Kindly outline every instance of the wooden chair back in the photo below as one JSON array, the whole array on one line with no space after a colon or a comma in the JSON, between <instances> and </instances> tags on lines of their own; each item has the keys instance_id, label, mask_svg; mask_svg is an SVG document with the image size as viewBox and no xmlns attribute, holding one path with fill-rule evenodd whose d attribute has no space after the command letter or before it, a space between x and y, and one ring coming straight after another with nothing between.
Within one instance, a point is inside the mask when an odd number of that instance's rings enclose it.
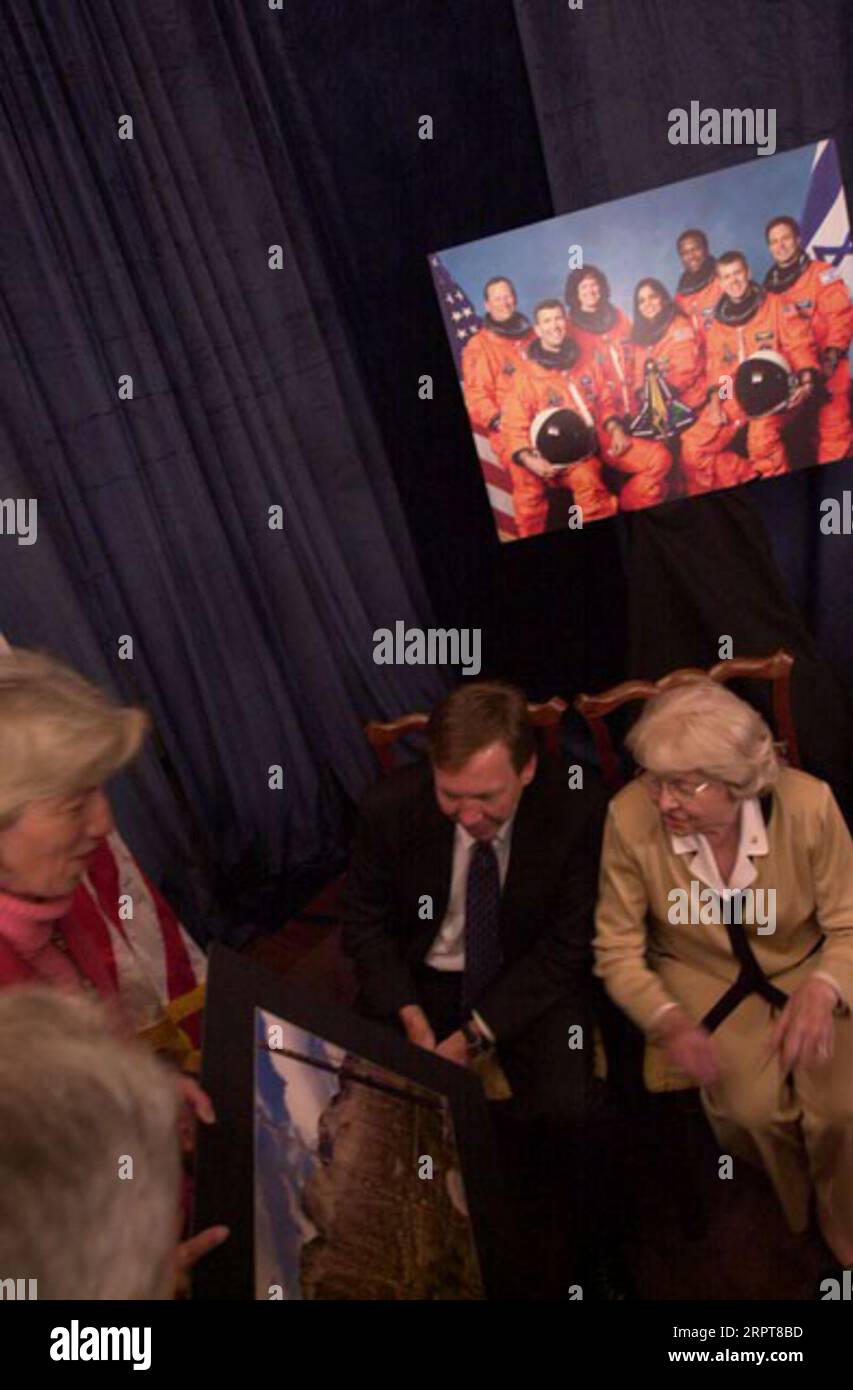
<instances>
[{"instance_id":1,"label":"wooden chair back","mask_svg":"<svg viewBox=\"0 0 853 1390\"><path fill-rule=\"evenodd\" d=\"M682 668L672 672L655 682L636 680L625 681L597 695L580 694L574 701L574 706L586 721L594 741L606 787L612 793L618 790L626 780L622 764L614 746L606 720L614 711L631 701L644 700L672 687L710 678L721 683L740 678L764 679L772 683L772 708L778 749L789 766L800 767L799 752L790 703L790 672L795 660L792 655L781 649L764 658L735 658L719 662L706 671L699 668Z\"/></svg>"},{"instance_id":2,"label":"wooden chair back","mask_svg":"<svg viewBox=\"0 0 853 1390\"><path fill-rule=\"evenodd\" d=\"M383 775L398 767L396 744L407 736L421 732L426 726L429 716L424 713L410 713L389 722L371 721L365 726L366 738L376 753ZM559 697L553 697L544 703L528 703L528 713L533 724L540 731L546 752L550 756L555 756L559 750L559 734L560 724L568 704Z\"/></svg>"}]
</instances>

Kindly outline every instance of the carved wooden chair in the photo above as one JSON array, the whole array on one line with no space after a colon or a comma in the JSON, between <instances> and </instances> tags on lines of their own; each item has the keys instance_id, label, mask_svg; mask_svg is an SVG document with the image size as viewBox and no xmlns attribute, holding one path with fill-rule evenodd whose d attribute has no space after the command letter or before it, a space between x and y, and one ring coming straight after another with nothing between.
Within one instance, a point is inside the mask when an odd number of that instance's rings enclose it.
<instances>
[{"instance_id":1,"label":"carved wooden chair","mask_svg":"<svg viewBox=\"0 0 853 1390\"><path fill-rule=\"evenodd\" d=\"M795 660L788 652L780 650L765 658L735 658L717 663L706 671L699 668L683 668L670 673L656 682L637 680L624 682L598 695L580 694L573 704L586 721L593 738L607 789L614 794L627 780L622 763L615 748L605 719L616 710L632 701L643 700L672 687L710 678L721 683L740 678L762 679L772 682L772 709L779 750L789 766L799 767L799 751L790 707L790 672Z\"/></svg>"},{"instance_id":2,"label":"carved wooden chair","mask_svg":"<svg viewBox=\"0 0 853 1390\"><path fill-rule=\"evenodd\" d=\"M377 757L382 773L387 774L399 764L397 743L424 730L429 716L425 713L410 713L388 722L370 721L365 727L365 734ZM346 875L341 874L299 911L292 914L290 921L323 927L337 924L339 919L340 900ZM529 704L528 708L533 722L540 731L547 754L554 755L558 752L560 722L567 708L566 702L555 697L541 704Z\"/></svg>"},{"instance_id":3,"label":"carved wooden chair","mask_svg":"<svg viewBox=\"0 0 853 1390\"><path fill-rule=\"evenodd\" d=\"M423 731L427 724L429 716L424 713L412 713L388 722L371 721L365 727L366 738L376 753L383 774L392 771L398 764L397 752L394 745L407 737ZM560 724L568 704L557 696L543 703L528 703L528 713L534 726L541 731L542 742L548 755L555 756L559 750Z\"/></svg>"}]
</instances>

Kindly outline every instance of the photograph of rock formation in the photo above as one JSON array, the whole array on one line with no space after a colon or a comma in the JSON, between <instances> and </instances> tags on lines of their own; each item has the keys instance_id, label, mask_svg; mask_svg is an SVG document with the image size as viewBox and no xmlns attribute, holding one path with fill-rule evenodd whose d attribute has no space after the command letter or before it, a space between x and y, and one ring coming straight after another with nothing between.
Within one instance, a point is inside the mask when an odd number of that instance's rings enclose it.
<instances>
[{"instance_id":1,"label":"photograph of rock formation","mask_svg":"<svg viewBox=\"0 0 853 1390\"><path fill-rule=\"evenodd\" d=\"M443 1096L345 1051L263 1010L256 1010L255 1121L255 1282L257 1299L469 1300L485 1297L465 1193L450 1107Z\"/></svg>"}]
</instances>

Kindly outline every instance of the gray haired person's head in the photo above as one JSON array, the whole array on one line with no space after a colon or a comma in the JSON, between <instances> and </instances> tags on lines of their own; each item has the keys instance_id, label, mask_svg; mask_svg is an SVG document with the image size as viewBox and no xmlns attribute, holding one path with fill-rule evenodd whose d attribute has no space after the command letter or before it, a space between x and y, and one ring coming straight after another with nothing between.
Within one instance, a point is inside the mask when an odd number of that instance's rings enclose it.
<instances>
[{"instance_id":1,"label":"gray haired person's head","mask_svg":"<svg viewBox=\"0 0 853 1390\"><path fill-rule=\"evenodd\" d=\"M752 706L719 683L707 678L673 687L650 698L624 741L639 764L661 778L674 778L691 773L725 783L735 800L756 797L773 786L779 776L780 764L772 733L764 719Z\"/></svg>"},{"instance_id":2,"label":"gray haired person's head","mask_svg":"<svg viewBox=\"0 0 853 1390\"><path fill-rule=\"evenodd\" d=\"M102 784L132 760L139 752L149 720L142 710L121 705L65 663L47 653L9 648L0 651L0 831L13 823L28 804Z\"/></svg>"},{"instance_id":3,"label":"gray haired person's head","mask_svg":"<svg viewBox=\"0 0 853 1390\"><path fill-rule=\"evenodd\" d=\"M172 1260L178 1238L180 1157L177 1129L178 1092L167 1069L139 1042L119 1036L106 1008L85 996L37 986L0 990L0 1279L36 1279L39 1300L92 1299L130 1300L168 1298L171 1294Z\"/></svg>"}]
</instances>

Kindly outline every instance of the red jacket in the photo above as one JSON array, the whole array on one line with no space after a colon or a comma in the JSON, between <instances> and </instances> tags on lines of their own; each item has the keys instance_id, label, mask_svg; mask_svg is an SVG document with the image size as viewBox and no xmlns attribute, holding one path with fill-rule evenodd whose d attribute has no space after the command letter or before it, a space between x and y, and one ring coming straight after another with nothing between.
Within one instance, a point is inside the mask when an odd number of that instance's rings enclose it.
<instances>
[{"instance_id":1,"label":"red jacket","mask_svg":"<svg viewBox=\"0 0 853 1390\"><path fill-rule=\"evenodd\" d=\"M75 891L67 914L57 924L58 936L80 976L104 998L115 1001L129 1024L140 1032L153 1031L153 1020L139 1014L140 986L146 991L146 999L163 1009L181 1000L180 1028L195 1049L200 1046L201 1000L196 996L205 974L204 956L191 940L166 901L143 873L119 835L114 831L100 844ZM38 977L33 967L0 937L0 987L35 981ZM120 914L120 896L131 897L133 917L126 920ZM126 989L124 970L130 971Z\"/></svg>"}]
</instances>

